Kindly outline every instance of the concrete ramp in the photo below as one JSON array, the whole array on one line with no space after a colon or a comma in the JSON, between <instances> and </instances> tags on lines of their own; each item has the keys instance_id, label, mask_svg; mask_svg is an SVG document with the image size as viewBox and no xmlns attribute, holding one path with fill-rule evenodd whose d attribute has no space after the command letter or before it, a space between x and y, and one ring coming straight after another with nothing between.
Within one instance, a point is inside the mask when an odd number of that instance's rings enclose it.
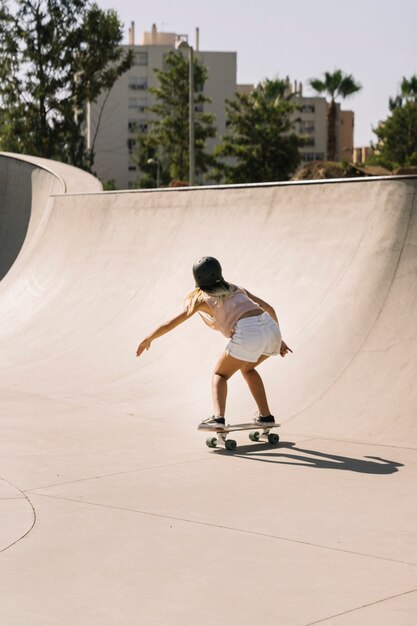
<instances>
[{"instance_id":1,"label":"concrete ramp","mask_svg":"<svg viewBox=\"0 0 417 626\"><path fill-rule=\"evenodd\" d=\"M76 190L97 191L102 189L101 184L93 177L86 173L65 164L54 162L51 169L51 162L46 159L9 154L0 152L0 280L5 276L14 263L21 252L24 244L27 248L45 220L48 213L50 196L55 193L65 193Z\"/></svg>"},{"instance_id":2,"label":"concrete ramp","mask_svg":"<svg viewBox=\"0 0 417 626\"><path fill-rule=\"evenodd\" d=\"M143 191L75 193L54 187L47 175L39 184L36 236L10 256L18 258L0 285L1 456L6 518L3 535L4 603L0 611L3 624L111 625L313 624L414 624L417 613L416 497L417 395L415 380L417 369L417 179L411 177L233 187ZM209 374L226 341L194 318L157 342L137 361L136 345L155 327L180 311L186 294L193 288L191 265L197 257L209 254L220 258L226 279L243 286L275 305L285 339L295 354L268 360L261 368L274 413L283 425L279 448L248 442L240 434L236 454L206 449L196 424L211 413ZM249 420L256 407L238 374L230 382L227 417L231 422ZM12 199L19 168L11 157L2 157L0 163ZM19 205L29 214L35 189L29 182ZM39 169L35 163L21 163L28 182Z\"/></svg>"},{"instance_id":3,"label":"concrete ramp","mask_svg":"<svg viewBox=\"0 0 417 626\"><path fill-rule=\"evenodd\" d=\"M46 212L50 194L56 191L63 192L64 188L59 178L46 170L36 167L34 164L0 155L1 164L0 175L0 280L5 276L14 263L23 246L25 239L30 239L36 231L42 216Z\"/></svg>"}]
</instances>

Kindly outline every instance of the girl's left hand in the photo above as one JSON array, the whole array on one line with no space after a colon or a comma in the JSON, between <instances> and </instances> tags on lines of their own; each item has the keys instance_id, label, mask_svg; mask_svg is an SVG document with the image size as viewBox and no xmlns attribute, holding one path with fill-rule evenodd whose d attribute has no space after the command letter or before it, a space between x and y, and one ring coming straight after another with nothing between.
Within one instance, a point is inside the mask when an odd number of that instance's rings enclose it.
<instances>
[{"instance_id":1,"label":"girl's left hand","mask_svg":"<svg viewBox=\"0 0 417 626\"><path fill-rule=\"evenodd\" d=\"M151 343L151 341L147 339L144 339L139 345L136 352L136 356L139 357L145 350L149 350Z\"/></svg>"}]
</instances>

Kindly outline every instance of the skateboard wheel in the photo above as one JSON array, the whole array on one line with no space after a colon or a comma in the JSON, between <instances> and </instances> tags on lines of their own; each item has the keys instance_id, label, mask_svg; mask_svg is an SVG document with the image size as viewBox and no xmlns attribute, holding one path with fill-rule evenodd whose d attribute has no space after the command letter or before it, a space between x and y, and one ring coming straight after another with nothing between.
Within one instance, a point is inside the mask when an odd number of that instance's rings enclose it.
<instances>
[{"instance_id":1,"label":"skateboard wheel","mask_svg":"<svg viewBox=\"0 0 417 626\"><path fill-rule=\"evenodd\" d=\"M225 441L225 446L227 450L232 451L236 449L236 445L237 445L235 440L230 439Z\"/></svg>"},{"instance_id":2,"label":"skateboard wheel","mask_svg":"<svg viewBox=\"0 0 417 626\"><path fill-rule=\"evenodd\" d=\"M272 433L268 434L268 442L273 445L277 445L279 441L279 435L275 433Z\"/></svg>"},{"instance_id":3,"label":"skateboard wheel","mask_svg":"<svg viewBox=\"0 0 417 626\"><path fill-rule=\"evenodd\" d=\"M249 433L249 439L252 441L259 441L260 435L259 431L253 431Z\"/></svg>"},{"instance_id":4,"label":"skateboard wheel","mask_svg":"<svg viewBox=\"0 0 417 626\"><path fill-rule=\"evenodd\" d=\"M210 448L215 448L217 444L217 439L214 437L210 437L206 439L206 445Z\"/></svg>"}]
</instances>

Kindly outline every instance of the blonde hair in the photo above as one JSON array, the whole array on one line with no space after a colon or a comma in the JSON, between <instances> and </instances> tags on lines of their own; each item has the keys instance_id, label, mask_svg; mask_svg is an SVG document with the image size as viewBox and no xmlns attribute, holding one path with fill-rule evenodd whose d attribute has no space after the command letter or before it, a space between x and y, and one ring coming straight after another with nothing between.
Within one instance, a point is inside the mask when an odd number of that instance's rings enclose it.
<instances>
[{"instance_id":1,"label":"blonde hair","mask_svg":"<svg viewBox=\"0 0 417 626\"><path fill-rule=\"evenodd\" d=\"M191 314L198 305L204 302L206 295L220 301L222 301L228 298L236 292L237 288L236 286L225 282L223 282L209 293L198 287L188 294L185 300L186 309L188 314Z\"/></svg>"}]
</instances>

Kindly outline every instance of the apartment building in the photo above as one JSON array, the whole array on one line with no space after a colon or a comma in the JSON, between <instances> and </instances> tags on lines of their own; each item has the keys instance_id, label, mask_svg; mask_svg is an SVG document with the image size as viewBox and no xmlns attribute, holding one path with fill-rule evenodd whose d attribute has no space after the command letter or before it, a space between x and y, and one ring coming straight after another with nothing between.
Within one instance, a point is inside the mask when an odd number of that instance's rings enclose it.
<instances>
[{"instance_id":1,"label":"apartment building","mask_svg":"<svg viewBox=\"0 0 417 626\"><path fill-rule=\"evenodd\" d=\"M294 119L295 123L294 128L295 132L304 138L305 144L300 150L303 162L318 160L325 160L327 153L327 103L325 98L319 97L306 98L302 96L302 84L295 81L293 85L288 76L286 79L286 95L288 96L292 94L296 100L300 108L294 115ZM238 94L249 95L254 89L256 85L246 84L237 86Z\"/></svg>"},{"instance_id":2,"label":"apartment building","mask_svg":"<svg viewBox=\"0 0 417 626\"><path fill-rule=\"evenodd\" d=\"M315 160L327 160L327 118L328 104L325 98L320 96L304 97L302 83L295 82L294 92L301 110L296 114L298 120L295 127L296 132L305 139L305 145L300 149L302 161L307 162ZM336 103L336 161L351 161L353 156L354 136L354 112L341 110L340 104Z\"/></svg>"},{"instance_id":3,"label":"apartment building","mask_svg":"<svg viewBox=\"0 0 417 626\"><path fill-rule=\"evenodd\" d=\"M133 157L135 146L135 136L138 130L147 130L149 122L148 107L156 103L154 97L148 89L159 85L154 69L163 69L165 56L183 40L188 41L188 36L158 31L154 24L150 32L145 32L137 44L135 42L135 30L133 22L129 31L129 46L134 52L134 64L125 74L118 79L110 92L102 94L98 101L89 107L87 125L87 144L95 150L94 172L103 181L114 180L118 189L135 187L138 179L137 167ZM201 51L199 44L199 32L196 28L195 41L188 44L194 47L194 56L208 69L208 77L204 87L204 94L212 100L204 106L206 111L214 113L217 130L216 137L207 141L207 149L211 152L226 130L225 99L233 99L236 90L237 60L236 52L223 52Z\"/></svg>"},{"instance_id":4,"label":"apartment building","mask_svg":"<svg viewBox=\"0 0 417 626\"><path fill-rule=\"evenodd\" d=\"M139 174L134 158L136 133L140 130L147 131L151 115L147 108L155 104L155 98L148 89L159 85L154 69L163 69L165 56L184 40L194 47L194 56L208 69L208 77L204 87L204 95L212 100L204 106L206 111L215 114L216 136L207 140L207 148L210 153L220 141L226 130L226 117L225 100L234 98L236 93L249 94L254 85L237 85L237 52L200 51L198 28L193 42L188 42L188 36L169 32L159 32L154 24L151 31L143 33L137 44L135 38L135 27L133 21L129 31L129 45L124 47L134 50L134 65L118 79L110 92L103 93L97 101L88 107L87 124L87 144L95 152L94 171L103 182L113 180L117 189L131 188L137 186ZM327 100L322 97L304 97L302 84L295 82L293 86L287 78L288 89L297 99L301 109L296 115L295 131L307 140L301 151L302 161L327 160ZM338 103L337 108L337 151L336 160L352 160L354 112L341 110Z\"/></svg>"},{"instance_id":5,"label":"apartment building","mask_svg":"<svg viewBox=\"0 0 417 626\"><path fill-rule=\"evenodd\" d=\"M319 96L303 97L303 84L296 81L292 84L287 76L286 81L288 94L293 94L300 108L294 115L295 124L294 131L303 138L305 142L304 146L300 148L302 162L308 162L317 160L322 161L327 160L327 118L328 104L326 98ZM353 156L354 126L354 112L341 110L340 104L336 104L336 161L352 161ZM254 89L254 85L237 85L237 93L248 94Z\"/></svg>"},{"instance_id":6,"label":"apartment building","mask_svg":"<svg viewBox=\"0 0 417 626\"><path fill-rule=\"evenodd\" d=\"M374 148L370 146L363 146L359 147L355 147L353 151L353 155L352 162L355 164L364 164L374 153Z\"/></svg>"}]
</instances>

